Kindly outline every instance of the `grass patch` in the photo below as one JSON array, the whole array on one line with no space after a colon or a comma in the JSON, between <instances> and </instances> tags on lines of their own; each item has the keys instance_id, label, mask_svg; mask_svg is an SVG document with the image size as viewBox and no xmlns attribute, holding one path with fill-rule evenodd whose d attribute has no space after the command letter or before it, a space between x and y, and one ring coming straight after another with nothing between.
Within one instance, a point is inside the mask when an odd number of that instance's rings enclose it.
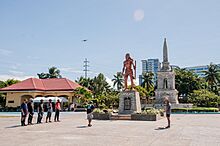
<instances>
[{"instance_id":1,"label":"grass patch","mask_svg":"<svg viewBox=\"0 0 220 146\"><path fill-rule=\"evenodd\" d=\"M172 112L175 112L173 113L178 112L219 112L219 109L217 108L210 107L212 108L206 107L195 107L191 108L176 108L172 109Z\"/></svg>"}]
</instances>

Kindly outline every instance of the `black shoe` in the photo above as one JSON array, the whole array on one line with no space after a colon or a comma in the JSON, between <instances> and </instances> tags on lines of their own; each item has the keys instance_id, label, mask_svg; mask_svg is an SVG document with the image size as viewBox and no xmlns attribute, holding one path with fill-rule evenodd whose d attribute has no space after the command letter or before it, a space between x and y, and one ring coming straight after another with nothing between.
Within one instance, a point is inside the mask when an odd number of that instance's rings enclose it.
<instances>
[{"instance_id":1,"label":"black shoe","mask_svg":"<svg viewBox=\"0 0 220 146\"><path fill-rule=\"evenodd\" d=\"M169 126L168 126L164 128L166 128L167 129L171 127Z\"/></svg>"},{"instance_id":2,"label":"black shoe","mask_svg":"<svg viewBox=\"0 0 220 146\"><path fill-rule=\"evenodd\" d=\"M51 123L53 121L48 121Z\"/></svg>"}]
</instances>

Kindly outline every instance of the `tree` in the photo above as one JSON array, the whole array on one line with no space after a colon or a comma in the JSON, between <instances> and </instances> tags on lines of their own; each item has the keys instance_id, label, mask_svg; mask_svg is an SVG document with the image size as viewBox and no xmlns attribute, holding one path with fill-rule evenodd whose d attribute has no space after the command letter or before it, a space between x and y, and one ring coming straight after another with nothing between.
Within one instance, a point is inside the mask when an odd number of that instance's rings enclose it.
<instances>
[{"instance_id":1,"label":"tree","mask_svg":"<svg viewBox=\"0 0 220 146\"><path fill-rule=\"evenodd\" d=\"M4 88L17 83L21 81L13 79L9 79L5 81L0 81L0 88ZM5 106L6 98L6 94L4 93L0 93L0 104L3 108Z\"/></svg>"},{"instance_id":2,"label":"tree","mask_svg":"<svg viewBox=\"0 0 220 146\"><path fill-rule=\"evenodd\" d=\"M94 85L93 79L89 78L85 78L81 76L78 80L75 80L76 82L82 86L87 88L92 91L93 91L93 83Z\"/></svg>"},{"instance_id":3,"label":"tree","mask_svg":"<svg viewBox=\"0 0 220 146\"><path fill-rule=\"evenodd\" d=\"M111 91L110 86L106 80L106 79L102 73L101 73L96 77L94 77L93 82L94 82L93 87L94 96L105 94Z\"/></svg>"},{"instance_id":4,"label":"tree","mask_svg":"<svg viewBox=\"0 0 220 146\"><path fill-rule=\"evenodd\" d=\"M40 73L38 74L37 74L40 80L41 79L46 79L50 78L48 73Z\"/></svg>"},{"instance_id":5,"label":"tree","mask_svg":"<svg viewBox=\"0 0 220 146\"><path fill-rule=\"evenodd\" d=\"M60 76L60 71L61 70L57 69L57 67L52 67L48 69L48 73L41 73L37 74L40 79L57 78L62 78L61 74Z\"/></svg>"},{"instance_id":6,"label":"tree","mask_svg":"<svg viewBox=\"0 0 220 146\"><path fill-rule=\"evenodd\" d=\"M154 88L154 84L153 80L154 74L151 72L147 72L143 74L142 77L143 81L141 85L142 87L146 88L146 89L148 92L153 89L151 88Z\"/></svg>"},{"instance_id":7,"label":"tree","mask_svg":"<svg viewBox=\"0 0 220 146\"><path fill-rule=\"evenodd\" d=\"M49 67L49 77L52 78L62 78L62 76L60 74L60 70L55 67L51 67L50 69Z\"/></svg>"},{"instance_id":8,"label":"tree","mask_svg":"<svg viewBox=\"0 0 220 146\"><path fill-rule=\"evenodd\" d=\"M105 76L101 73L99 74L93 78L92 79L88 78L81 77L77 80L75 81L78 83L82 86L88 88L90 90L91 90L95 97L99 95L106 95L106 94L111 92L112 90L110 86L106 80Z\"/></svg>"},{"instance_id":9,"label":"tree","mask_svg":"<svg viewBox=\"0 0 220 146\"><path fill-rule=\"evenodd\" d=\"M5 83L5 87L7 87L14 84L19 83L21 81L14 79L9 79L4 82Z\"/></svg>"},{"instance_id":10,"label":"tree","mask_svg":"<svg viewBox=\"0 0 220 146\"><path fill-rule=\"evenodd\" d=\"M78 101L77 102L82 105L86 103L87 101L88 103L88 99L89 101L92 97L92 95L89 91L82 87L77 88L74 92L75 94L75 98L76 96Z\"/></svg>"},{"instance_id":11,"label":"tree","mask_svg":"<svg viewBox=\"0 0 220 146\"><path fill-rule=\"evenodd\" d=\"M175 80L175 85L177 90L179 91L178 95L180 98L180 96L184 98L186 98L189 94L193 92L193 90L195 90L202 89L205 84L205 81L201 78L200 78L194 73L190 71L188 71L184 69L175 69L175 75L176 73Z\"/></svg>"},{"instance_id":12,"label":"tree","mask_svg":"<svg viewBox=\"0 0 220 146\"><path fill-rule=\"evenodd\" d=\"M194 90L193 93L190 94L188 100L188 102L192 103L197 106L202 107L218 107L218 106L220 103L220 96L215 95L214 93L204 89L200 89L202 90Z\"/></svg>"},{"instance_id":13,"label":"tree","mask_svg":"<svg viewBox=\"0 0 220 146\"><path fill-rule=\"evenodd\" d=\"M218 84L220 80L220 71L218 66L214 64L211 63L208 67L208 70L203 72L205 72L205 80L207 81L209 86L210 86L210 91L211 91L216 93L218 91L217 86L218 88Z\"/></svg>"},{"instance_id":14,"label":"tree","mask_svg":"<svg viewBox=\"0 0 220 146\"><path fill-rule=\"evenodd\" d=\"M119 92L122 88L123 90L123 82L124 84L123 76L121 72L117 72L116 75L115 74L113 80L112 78L114 88L116 85L117 87L117 89Z\"/></svg>"}]
</instances>

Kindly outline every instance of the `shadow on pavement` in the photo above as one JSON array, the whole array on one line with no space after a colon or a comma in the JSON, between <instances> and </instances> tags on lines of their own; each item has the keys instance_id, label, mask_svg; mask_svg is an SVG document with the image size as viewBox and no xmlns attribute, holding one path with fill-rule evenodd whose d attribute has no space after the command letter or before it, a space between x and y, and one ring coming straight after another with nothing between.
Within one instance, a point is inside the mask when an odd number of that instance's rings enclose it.
<instances>
[{"instance_id":1,"label":"shadow on pavement","mask_svg":"<svg viewBox=\"0 0 220 146\"><path fill-rule=\"evenodd\" d=\"M154 130L165 130L170 128L164 127L159 127Z\"/></svg>"},{"instance_id":2,"label":"shadow on pavement","mask_svg":"<svg viewBox=\"0 0 220 146\"><path fill-rule=\"evenodd\" d=\"M15 126L4 127L8 129L12 128L23 127L20 125L13 125Z\"/></svg>"},{"instance_id":3,"label":"shadow on pavement","mask_svg":"<svg viewBox=\"0 0 220 146\"><path fill-rule=\"evenodd\" d=\"M77 128L88 128L88 126L84 126L86 125L82 126L77 126Z\"/></svg>"}]
</instances>

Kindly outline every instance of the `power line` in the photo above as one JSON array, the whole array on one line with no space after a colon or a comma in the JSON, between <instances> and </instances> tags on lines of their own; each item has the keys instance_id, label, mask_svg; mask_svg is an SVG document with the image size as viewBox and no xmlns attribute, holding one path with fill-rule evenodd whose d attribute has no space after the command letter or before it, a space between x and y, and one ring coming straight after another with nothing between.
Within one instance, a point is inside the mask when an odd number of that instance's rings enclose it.
<instances>
[{"instance_id":1,"label":"power line","mask_svg":"<svg viewBox=\"0 0 220 146\"><path fill-rule=\"evenodd\" d=\"M83 64L84 70L83 70L85 73L85 78L87 78L88 74L89 69L88 71L89 64L89 60L88 62L87 58L85 58L84 65Z\"/></svg>"}]
</instances>

